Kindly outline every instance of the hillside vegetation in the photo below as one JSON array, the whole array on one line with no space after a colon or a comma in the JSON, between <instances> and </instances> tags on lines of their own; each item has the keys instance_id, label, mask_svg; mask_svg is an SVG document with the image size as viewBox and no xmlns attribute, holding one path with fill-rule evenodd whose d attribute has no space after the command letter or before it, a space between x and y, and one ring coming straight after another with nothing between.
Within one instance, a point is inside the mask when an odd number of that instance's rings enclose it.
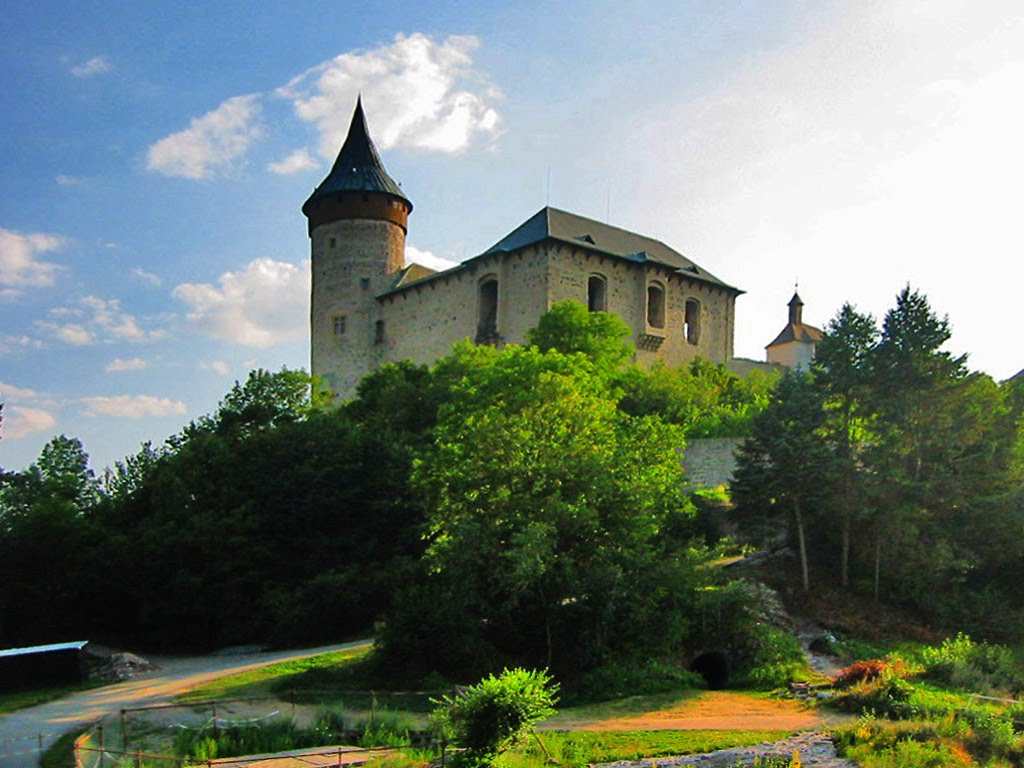
<instances>
[{"instance_id":1,"label":"hillside vegetation","mask_svg":"<svg viewBox=\"0 0 1024 768\"><path fill-rule=\"evenodd\" d=\"M760 588L720 564L739 548L721 534L731 526L755 548L793 547L801 592L822 586L908 609L937 625L1004 641L1019 638L1022 506L1021 384L998 385L942 350L950 331L920 295L906 289L879 331L874 322L846 306L829 327L813 370L781 378L755 373L744 379L699 359L686 369L637 370L623 322L568 302L553 307L523 345L498 349L461 344L434 365L390 364L364 378L356 398L338 407L305 373L255 371L231 389L214 413L190 423L160 446L146 445L97 479L78 440L57 436L26 471L2 473L0 496L0 646L79 635L170 650L257 642L285 644L377 633L373 663L376 680L465 681L513 664L552 670L570 700L701 685L687 663L702 648L728 650L731 682L772 688L802 673L804 658L793 637L769 625ZM677 454L689 436L747 436L734 489L735 512L721 493L693 495Z\"/></svg>"}]
</instances>

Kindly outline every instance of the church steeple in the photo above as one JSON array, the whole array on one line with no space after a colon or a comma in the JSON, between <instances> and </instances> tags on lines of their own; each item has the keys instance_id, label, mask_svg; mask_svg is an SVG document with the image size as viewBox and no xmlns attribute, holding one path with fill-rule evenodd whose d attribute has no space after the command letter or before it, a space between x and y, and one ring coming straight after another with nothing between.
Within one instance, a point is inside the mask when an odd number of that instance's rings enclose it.
<instances>
[{"instance_id":1,"label":"church steeple","mask_svg":"<svg viewBox=\"0 0 1024 768\"><path fill-rule=\"evenodd\" d=\"M393 221L405 229L407 217L414 206L387 172L369 134L360 96L357 102L345 141L330 172L301 207L309 222L311 231L316 226L341 216L357 218L382 218ZM369 206L354 203L372 201L377 204ZM378 209L376 215L368 215L368 208ZM383 213L383 208L392 208L394 213ZM337 210L339 203L345 210Z\"/></svg>"},{"instance_id":2,"label":"church steeple","mask_svg":"<svg viewBox=\"0 0 1024 768\"><path fill-rule=\"evenodd\" d=\"M789 323L793 325L797 325L802 323L802 309L804 305L797 292L795 292L788 304L789 308Z\"/></svg>"}]
</instances>

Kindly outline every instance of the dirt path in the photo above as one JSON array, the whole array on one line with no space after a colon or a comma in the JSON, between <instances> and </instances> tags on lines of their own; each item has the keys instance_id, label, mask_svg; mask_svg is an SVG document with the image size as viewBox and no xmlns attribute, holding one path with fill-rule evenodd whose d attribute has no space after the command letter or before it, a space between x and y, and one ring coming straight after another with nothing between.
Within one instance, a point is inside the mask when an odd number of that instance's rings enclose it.
<instances>
[{"instance_id":1,"label":"dirt path","mask_svg":"<svg viewBox=\"0 0 1024 768\"><path fill-rule=\"evenodd\" d=\"M848 720L847 716L822 713L797 701L769 699L732 691L704 691L667 709L622 717L584 719L556 718L545 725L553 729L607 731L642 730L770 730L789 731L818 730Z\"/></svg>"},{"instance_id":2,"label":"dirt path","mask_svg":"<svg viewBox=\"0 0 1024 768\"><path fill-rule=\"evenodd\" d=\"M44 750L60 735L81 724L88 723L122 708L165 703L184 691L219 677L249 670L275 663L358 646L370 642L366 640L309 649L243 655L178 658L150 657L162 670L129 681L73 694L52 702L0 716L0 768L21 768L38 765L41 744Z\"/></svg>"}]
</instances>

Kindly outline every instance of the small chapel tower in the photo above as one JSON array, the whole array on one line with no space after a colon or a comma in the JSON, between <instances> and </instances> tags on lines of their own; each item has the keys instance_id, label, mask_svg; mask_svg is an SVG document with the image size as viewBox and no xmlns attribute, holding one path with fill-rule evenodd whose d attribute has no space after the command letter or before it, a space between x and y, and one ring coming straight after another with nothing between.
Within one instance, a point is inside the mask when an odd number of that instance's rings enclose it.
<instances>
[{"instance_id":1,"label":"small chapel tower","mask_svg":"<svg viewBox=\"0 0 1024 768\"><path fill-rule=\"evenodd\" d=\"M311 294L311 368L313 374L323 377L338 397L352 397L361 378L382 363L387 334L376 295L389 288L405 265L405 242L408 218L413 206L396 182L387 174L367 130L360 98L356 105L347 136L331 171L302 206L311 240L312 281Z\"/></svg>"},{"instance_id":2,"label":"small chapel tower","mask_svg":"<svg viewBox=\"0 0 1024 768\"><path fill-rule=\"evenodd\" d=\"M816 345L823 337L823 331L802 321L802 310L804 305L796 291L788 304L789 310L788 323L779 335L766 348L766 358L768 363L774 363L799 370L807 370L813 359Z\"/></svg>"}]
</instances>

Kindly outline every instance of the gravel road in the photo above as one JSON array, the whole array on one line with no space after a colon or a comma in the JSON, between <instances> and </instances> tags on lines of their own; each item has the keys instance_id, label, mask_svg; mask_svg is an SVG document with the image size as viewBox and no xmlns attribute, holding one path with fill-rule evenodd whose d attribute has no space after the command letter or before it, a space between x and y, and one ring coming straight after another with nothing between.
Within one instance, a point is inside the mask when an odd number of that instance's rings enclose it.
<instances>
[{"instance_id":1,"label":"gravel road","mask_svg":"<svg viewBox=\"0 0 1024 768\"><path fill-rule=\"evenodd\" d=\"M26 768L39 765L40 743L43 751L62 734L81 724L88 723L126 707L134 707L168 702L181 692L221 676L245 671L277 662L301 658L326 652L351 648L371 642L363 640L354 642L309 649L235 655L220 655L181 658L163 657L147 657L162 669L125 682L72 694L55 701L0 716L0 768Z\"/></svg>"}]
</instances>

